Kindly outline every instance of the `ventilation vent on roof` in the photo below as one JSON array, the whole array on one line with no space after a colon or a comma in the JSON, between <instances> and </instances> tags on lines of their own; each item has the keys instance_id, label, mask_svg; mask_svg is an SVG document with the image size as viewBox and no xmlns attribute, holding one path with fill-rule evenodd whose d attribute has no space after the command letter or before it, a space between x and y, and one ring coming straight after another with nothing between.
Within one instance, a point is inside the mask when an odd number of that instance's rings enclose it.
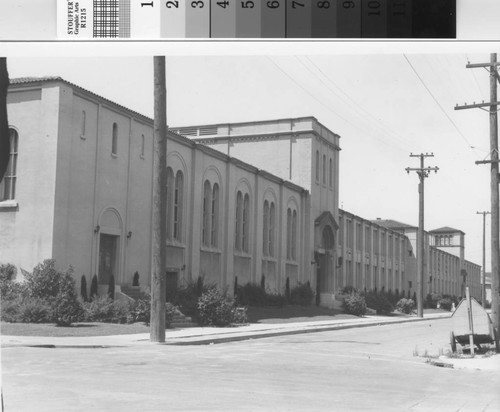
<instances>
[{"instance_id":1,"label":"ventilation vent on roof","mask_svg":"<svg viewBox=\"0 0 500 412\"><path fill-rule=\"evenodd\" d=\"M198 129L196 128L184 128L178 130L178 134L182 135L183 136L198 136Z\"/></svg>"},{"instance_id":2,"label":"ventilation vent on roof","mask_svg":"<svg viewBox=\"0 0 500 412\"><path fill-rule=\"evenodd\" d=\"M203 127L199 128L199 135L201 136L212 135L216 135L217 133L217 127L215 126L206 126L208 127Z\"/></svg>"}]
</instances>

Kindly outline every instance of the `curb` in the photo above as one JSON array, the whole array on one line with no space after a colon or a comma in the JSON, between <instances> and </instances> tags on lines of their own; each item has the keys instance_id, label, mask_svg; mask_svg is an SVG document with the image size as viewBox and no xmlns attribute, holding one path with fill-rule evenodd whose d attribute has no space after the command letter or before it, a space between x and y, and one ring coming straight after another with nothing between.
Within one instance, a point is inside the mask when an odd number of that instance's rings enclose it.
<instances>
[{"instance_id":1,"label":"curb","mask_svg":"<svg viewBox=\"0 0 500 412\"><path fill-rule=\"evenodd\" d=\"M65 348L70 349L98 349L115 348L135 346L138 342L153 343L159 345L182 346L208 345L266 338L278 336L283 336L304 334L337 330L341 330L398 324L446 319L452 316L445 313L445 315L428 318L408 318L392 321L378 321L362 323L329 325L319 325L308 328L283 330L271 330L260 333L257 331L237 336L219 336L199 335L192 337L182 337L166 339L166 342L161 342L155 343L148 340L141 340L123 344L47 344L25 343L9 343L1 344L1 348L19 347L57 349Z\"/></svg>"}]
</instances>

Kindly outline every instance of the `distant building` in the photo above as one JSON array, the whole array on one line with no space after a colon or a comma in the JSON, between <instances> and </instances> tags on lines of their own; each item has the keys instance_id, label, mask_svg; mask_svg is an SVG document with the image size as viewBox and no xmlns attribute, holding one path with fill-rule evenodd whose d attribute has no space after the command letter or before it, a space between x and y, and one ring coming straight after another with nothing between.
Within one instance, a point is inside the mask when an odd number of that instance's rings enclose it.
<instances>
[{"instance_id":1,"label":"distant building","mask_svg":"<svg viewBox=\"0 0 500 412\"><path fill-rule=\"evenodd\" d=\"M265 281L268 291L283 293L288 279L291 286L309 281L322 305L331 305L333 293L349 284L358 288L412 292L416 288L414 246L417 228L399 224L392 226L385 221L368 221L339 209L339 137L312 117L290 119L171 128L167 137L167 281L169 289L200 276L230 290L236 281L240 284ZM44 259L53 258L62 270L72 264L77 279L97 275L102 291L113 274L118 293L131 284L135 272L139 272L141 285L148 288L150 281L152 253L153 120L57 77L14 79L9 89L8 110L12 147L8 174L0 184L0 262L9 262L28 271ZM428 251L429 291L459 293L463 281L475 283L477 266L430 245ZM457 271L466 274L465 278L456 278Z\"/></svg>"}]
</instances>

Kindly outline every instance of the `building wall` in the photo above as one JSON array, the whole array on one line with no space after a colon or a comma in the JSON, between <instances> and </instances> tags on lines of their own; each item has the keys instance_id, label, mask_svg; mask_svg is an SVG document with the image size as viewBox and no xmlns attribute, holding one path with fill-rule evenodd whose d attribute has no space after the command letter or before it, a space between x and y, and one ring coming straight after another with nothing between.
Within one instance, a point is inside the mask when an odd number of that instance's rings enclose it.
<instances>
[{"instance_id":1,"label":"building wall","mask_svg":"<svg viewBox=\"0 0 500 412\"><path fill-rule=\"evenodd\" d=\"M24 89L11 91L8 96L8 116L10 126L18 132L19 137L16 190L15 201L0 202L0 262L10 263L29 271L44 258L52 255L55 199L55 180L58 156L57 147L60 116L59 109L59 99L61 91L58 85L52 85L45 87L36 86Z\"/></svg>"}]
</instances>

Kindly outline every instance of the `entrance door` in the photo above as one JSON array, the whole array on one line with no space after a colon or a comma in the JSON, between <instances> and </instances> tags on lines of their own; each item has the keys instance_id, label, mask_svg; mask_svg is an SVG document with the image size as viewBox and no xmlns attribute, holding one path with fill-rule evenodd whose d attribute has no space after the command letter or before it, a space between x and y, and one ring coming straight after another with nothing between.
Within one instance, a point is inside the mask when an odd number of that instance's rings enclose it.
<instances>
[{"instance_id":1,"label":"entrance door","mask_svg":"<svg viewBox=\"0 0 500 412\"><path fill-rule=\"evenodd\" d=\"M108 284L111 275L115 276L115 282L116 280L117 252L117 248L119 236L110 235L108 234L100 234L99 259L99 267L98 278L99 284Z\"/></svg>"}]
</instances>

